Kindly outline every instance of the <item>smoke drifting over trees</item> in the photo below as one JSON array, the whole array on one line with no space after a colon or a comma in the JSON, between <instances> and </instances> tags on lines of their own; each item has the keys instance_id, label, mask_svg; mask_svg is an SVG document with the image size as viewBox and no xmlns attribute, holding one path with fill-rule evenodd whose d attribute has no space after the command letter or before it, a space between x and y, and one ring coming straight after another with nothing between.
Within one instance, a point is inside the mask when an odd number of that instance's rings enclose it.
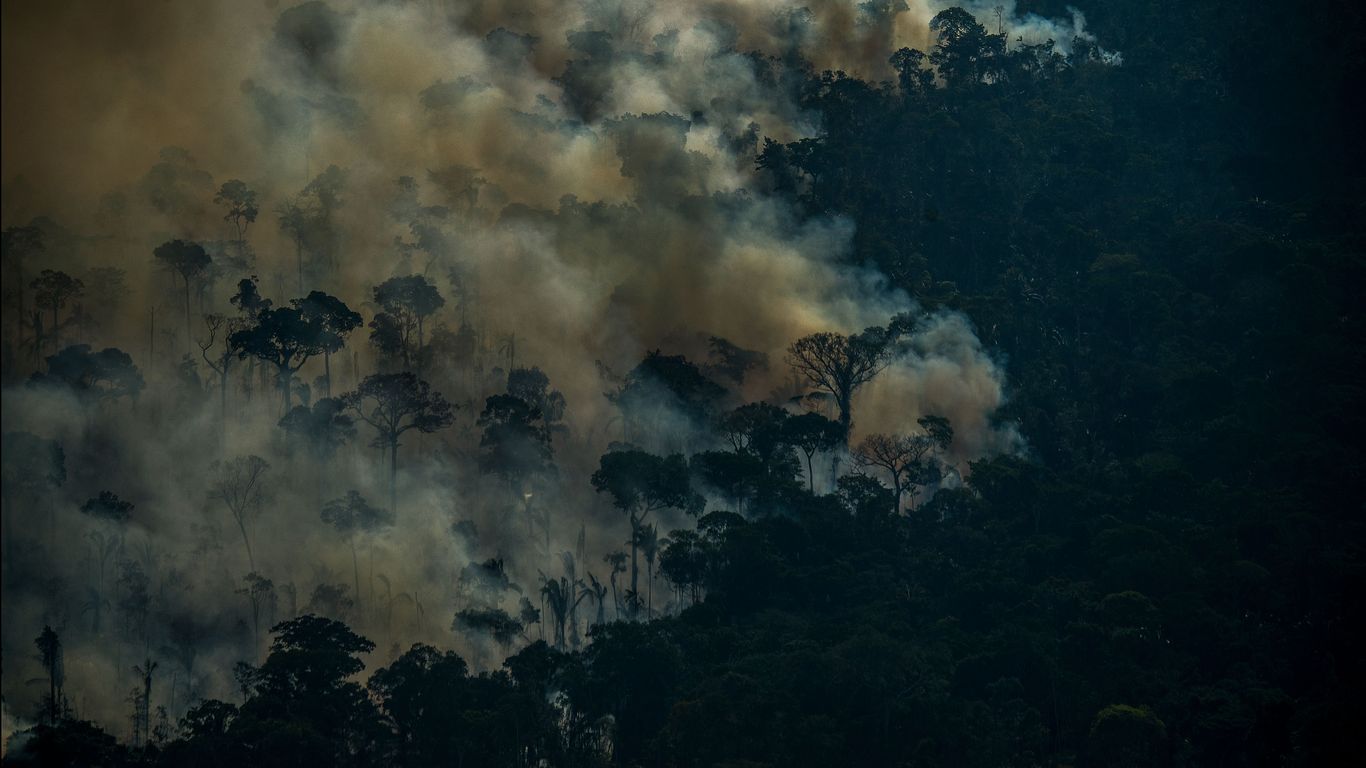
<instances>
[{"instance_id":1,"label":"smoke drifting over trees","mask_svg":"<svg viewBox=\"0 0 1366 768\"><path fill-rule=\"evenodd\" d=\"M730 759L901 761L889 734L953 688L1030 760L1169 752L1175 717L1162 696L1058 699L1088 679L996 641L964 641L1024 578L1053 585L1028 599L1126 643L1146 644L1177 600L1161 577L1177 528L1124 510L1194 485L1170 413L1157 413L1144 386L1181 386L1192 411L1213 412L1211 372L1162 376L1127 363L1148 354L1172 371L1195 354L1162 323L1208 310L1189 293L1213 289L1137 247L1188 201L1155 204L1115 225L1113 211L1150 204L1135 189L1186 190L1176 173L1190 140L1132 127L1126 72L1154 61L1145 39L1093 34L1082 11L1050 3L844 2L270 2L6 4L3 126L4 738L34 754L66 740L113 752L89 720L154 762L246 761L261 734L304 733L271 758L357 764L711 764ZM814 693L860 729L819 733L819 712L791 726L813 742L739 746L745 715L710 723L716 699L744 710L729 674L779 685L786 673L710 667L737 642L686 634L745 625L757 650L782 634L818 636L868 710ZM1012 755L972 751L962 729L922 751L935 764L1008 764ZM813 630L810 611L865 628L866 614L891 617L877 634ZM1043 571L1109 551L1103 576ZM1248 554L1218 578L1256 580L1271 572ZM1114 196L1101 192L1105 163L1128 164ZM1280 284L1325 285L1318 261ZM1182 225L1216 215L1187 207Z\"/></svg>"}]
</instances>

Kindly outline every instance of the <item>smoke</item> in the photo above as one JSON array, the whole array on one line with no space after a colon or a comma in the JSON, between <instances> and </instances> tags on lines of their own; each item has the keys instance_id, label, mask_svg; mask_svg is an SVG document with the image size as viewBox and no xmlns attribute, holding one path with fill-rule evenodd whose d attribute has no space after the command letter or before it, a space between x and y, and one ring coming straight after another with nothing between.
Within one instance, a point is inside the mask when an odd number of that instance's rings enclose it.
<instances>
[{"instance_id":1,"label":"smoke","mask_svg":"<svg viewBox=\"0 0 1366 768\"><path fill-rule=\"evenodd\" d=\"M163 658L154 699L176 716L194 696L233 696L232 663L259 660L267 638L256 637L243 542L225 505L208 497L216 460L249 454L266 458L269 497L249 528L257 570L275 583L275 604L261 607L261 625L311 607L347 619L379 643L375 663L418 639L458 649L482 664L497 663L498 647L450 628L453 611L478 601L515 612L523 595L537 605L538 574L559 575L559 555L585 533L587 558L579 568L605 577L601 554L623 547L626 524L587 484L598 457L623 431L601 370L624 374L652 348L702 358L696 339L715 336L768 356L770 367L747 378L735 403L800 393L781 360L790 341L816 331L856 332L917 307L874 272L846 263L853 225L839 218L804 220L753 183L753 157L761 136L787 141L818 134L818 120L797 103L793 57L879 80L896 47L928 47L927 20L948 3L647 2L628 0L478 2L113 4L16 2L3 5L3 225L49 216L47 250L29 269L64 269L87 280L87 324L67 336L130 351L149 382L140 400L93 405L15 385L4 392L3 429L53 439L65 449L66 483L6 505L6 539L32 543L6 562L3 637L6 701L28 713L41 695L32 639L46 622L63 631L69 694L77 711L124 734L132 664ZM435 342L468 330L476 349L463 365L437 360L427 378L461 408L455 426L436 435L408 435L401 451L397 524L357 539L357 551L318 518L320 503L356 488L378 505L387 497L387 462L369 443L368 427L322 467L285 443L270 383L242 364L233 372L228 424L221 427L212 377L184 329L182 298L151 258L152 248L171 237L198 240L223 264L233 255L233 230L212 198L220 183L239 178L260 195L261 213L247 233L253 264L222 272L191 310L224 313L235 281L252 272L277 305L297 295L297 242L277 224L277 210L331 166L346 172L323 238L308 244L306 286L334 293L370 318L370 287L395 274L426 273L449 300L427 330ZM927 317L901 358L855 399L856 429L910 432L925 413L952 419L957 462L1022 449L1020 435L992 418L1007 396L1003 373L960 314ZM540 366L567 401L567 432L555 439L559 484L533 501L553 509L550 547L528 538L521 511L498 481L476 471L478 410L513 364ZM1069 22L1022 16L1006 1L1003 14L1012 41L1090 39L1079 11ZM332 363L336 389L345 390L379 365L361 328ZM106 488L137 504L123 527L82 514L80 503ZM502 558L514 590L471 585L466 566ZM299 374L316 397L321 360ZM968 7L994 32L994 11L972 2ZM127 292L109 291L109 272L123 269ZM317 587L348 587L346 606Z\"/></svg>"}]
</instances>

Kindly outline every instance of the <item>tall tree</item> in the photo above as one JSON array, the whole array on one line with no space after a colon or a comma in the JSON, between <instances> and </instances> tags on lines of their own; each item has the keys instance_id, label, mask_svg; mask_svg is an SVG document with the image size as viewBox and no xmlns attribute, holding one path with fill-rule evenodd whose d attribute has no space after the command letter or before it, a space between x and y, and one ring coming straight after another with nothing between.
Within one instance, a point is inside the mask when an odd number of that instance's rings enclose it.
<instances>
[{"instance_id":1,"label":"tall tree","mask_svg":"<svg viewBox=\"0 0 1366 768\"><path fill-rule=\"evenodd\" d=\"M192 336L190 303L191 293L191 284L204 276L210 267L212 260L203 247L196 243L175 239L162 244L154 250L154 257L161 266L173 275L179 277L183 285L186 335L187 343L191 343Z\"/></svg>"},{"instance_id":2,"label":"tall tree","mask_svg":"<svg viewBox=\"0 0 1366 768\"><path fill-rule=\"evenodd\" d=\"M852 424L852 398L856 391L871 380L890 363L890 350L887 331L880 328L871 328L861 333L848 336L836 333L824 332L802 337L788 347L787 363L809 383L834 398L839 410L839 422L847 436Z\"/></svg>"},{"instance_id":3,"label":"tall tree","mask_svg":"<svg viewBox=\"0 0 1366 768\"><path fill-rule=\"evenodd\" d=\"M333 528L345 539L351 550L353 562L353 575L358 607L360 603L360 594L357 542L357 536L374 533L393 524L393 512L372 506L357 490L349 490L345 496L330 500L322 508L320 515L322 521Z\"/></svg>"},{"instance_id":4,"label":"tall tree","mask_svg":"<svg viewBox=\"0 0 1366 768\"><path fill-rule=\"evenodd\" d=\"M363 324L363 318L339 299L320 291L311 291L306 297L292 301L305 322L309 323L316 335L316 342L324 357L326 390L326 397L332 397L332 383L330 361L331 355L344 347L347 336Z\"/></svg>"},{"instance_id":5,"label":"tall tree","mask_svg":"<svg viewBox=\"0 0 1366 768\"><path fill-rule=\"evenodd\" d=\"M64 272L44 269L30 285L34 290L34 298L36 306L50 311L52 316L51 339L55 347L60 344L61 323L59 319L59 312L70 301L83 295L85 286L81 280L73 277Z\"/></svg>"},{"instance_id":6,"label":"tall tree","mask_svg":"<svg viewBox=\"0 0 1366 768\"><path fill-rule=\"evenodd\" d=\"M399 355L405 369L421 370L425 319L441 308L445 302L436 287L421 274L390 278L373 289L373 301L383 310L370 324L372 341L382 352Z\"/></svg>"},{"instance_id":7,"label":"tall tree","mask_svg":"<svg viewBox=\"0 0 1366 768\"><path fill-rule=\"evenodd\" d=\"M390 458L390 509L397 511L396 496L397 456L401 436L414 428L421 433L431 433L453 424L455 406L411 372L392 374L377 374L366 377L356 390L343 396L342 400L360 419L373 427L377 433L372 445L388 449Z\"/></svg>"},{"instance_id":8,"label":"tall tree","mask_svg":"<svg viewBox=\"0 0 1366 768\"><path fill-rule=\"evenodd\" d=\"M291 444L302 445L313 460L315 501L319 498L322 479L327 463L341 446L356 434L354 419L347 413L346 404L339 398L325 397L317 400L310 406L294 406L277 424L289 437Z\"/></svg>"},{"instance_id":9,"label":"tall tree","mask_svg":"<svg viewBox=\"0 0 1366 768\"><path fill-rule=\"evenodd\" d=\"M806 472L808 479L810 492L814 494L814 476L812 466L813 457L817 453L833 450L844 444L846 438L842 425L814 412L809 412L789 418L783 425L783 440L802 452L806 460Z\"/></svg>"},{"instance_id":10,"label":"tall tree","mask_svg":"<svg viewBox=\"0 0 1366 768\"><path fill-rule=\"evenodd\" d=\"M246 251L246 233L249 226L254 223L259 212L256 192L248 187L244 181L232 179L223 183L214 198L214 202L227 208L223 220L233 225L238 254L239 266L246 266L249 262Z\"/></svg>"},{"instance_id":11,"label":"tall tree","mask_svg":"<svg viewBox=\"0 0 1366 768\"><path fill-rule=\"evenodd\" d=\"M49 626L45 625L41 634L34 641L39 651L40 659L49 681L49 691L44 702L44 711L49 725L54 726L65 713L65 700L63 694L63 688L65 677L63 648L59 635Z\"/></svg>"},{"instance_id":12,"label":"tall tree","mask_svg":"<svg viewBox=\"0 0 1366 768\"><path fill-rule=\"evenodd\" d=\"M23 330L28 321L25 306L25 290L27 283L25 276L25 266L34 257L42 253L44 249L44 237L42 229L33 225L6 228L0 235L0 257L6 267L13 271L13 278L4 282L15 287L17 324L16 322L17 344L23 345ZM39 351L35 349L33 353L36 358Z\"/></svg>"},{"instance_id":13,"label":"tall tree","mask_svg":"<svg viewBox=\"0 0 1366 768\"><path fill-rule=\"evenodd\" d=\"M688 464L682 455L677 454L664 458L637 450L611 451L600 458L600 466L591 477L592 486L599 493L609 493L616 507L627 515L630 525L631 561L631 593L638 595L638 532L650 513L666 509L680 509L690 514L697 514L703 507L703 498L693 491L689 479Z\"/></svg>"},{"instance_id":14,"label":"tall tree","mask_svg":"<svg viewBox=\"0 0 1366 768\"><path fill-rule=\"evenodd\" d=\"M540 411L521 399L511 395L495 395L488 398L476 424L483 429L480 444L479 466L482 471L503 478L511 492L521 495L530 504L532 490L530 484L533 478L552 470L549 431L544 425ZM532 521L528 507L528 532L531 532Z\"/></svg>"},{"instance_id":15,"label":"tall tree","mask_svg":"<svg viewBox=\"0 0 1366 768\"><path fill-rule=\"evenodd\" d=\"M939 416L927 415L918 419L923 431L913 435L893 436L882 434L869 434L854 451L855 460L860 466L880 468L888 473L896 506L899 512L902 496L909 491L914 498L915 488L937 481L940 468L934 462L936 454L947 450L953 438L953 431L947 419Z\"/></svg>"},{"instance_id":16,"label":"tall tree","mask_svg":"<svg viewBox=\"0 0 1366 768\"><path fill-rule=\"evenodd\" d=\"M232 334L245 327L245 321L239 318L231 318L216 313L203 316L207 334L197 342L201 350L201 355L208 367L217 375L218 381L217 385L220 403L220 438L225 440L227 417L228 393L232 361L239 358L229 341ZM217 346L217 351L210 353Z\"/></svg>"},{"instance_id":17,"label":"tall tree","mask_svg":"<svg viewBox=\"0 0 1366 768\"><path fill-rule=\"evenodd\" d=\"M257 455L245 455L223 462L215 462L214 467L217 477L210 486L210 497L221 501L228 509L240 531L249 563L249 571L256 572L249 531L249 523L259 514L268 498L266 476L269 464Z\"/></svg>"},{"instance_id":18,"label":"tall tree","mask_svg":"<svg viewBox=\"0 0 1366 768\"><path fill-rule=\"evenodd\" d=\"M254 325L233 332L228 338L240 358L253 357L275 366L282 399L281 414L290 410L292 376L311 358L324 353L331 337L321 331L318 322L305 317L298 307L265 308L256 315Z\"/></svg>"}]
</instances>

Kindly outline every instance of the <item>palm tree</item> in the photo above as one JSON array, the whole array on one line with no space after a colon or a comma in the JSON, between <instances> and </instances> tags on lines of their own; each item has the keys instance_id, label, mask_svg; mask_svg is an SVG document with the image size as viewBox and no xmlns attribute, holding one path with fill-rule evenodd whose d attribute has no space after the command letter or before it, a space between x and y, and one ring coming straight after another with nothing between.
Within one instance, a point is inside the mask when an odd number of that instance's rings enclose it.
<instances>
[{"instance_id":1,"label":"palm tree","mask_svg":"<svg viewBox=\"0 0 1366 768\"><path fill-rule=\"evenodd\" d=\"M590 583L589 596L597 603L597 613L594 626L601 625L606 623L605 612L605 603L604 598L608 590L590 571L587 575Z\"/></svg>"},{"instance_id":2,"label":"palm tree","mask_svg":"<svg viewBox=\"0 0 1366 768\"><path fill-rule=\"evenodd\" d=\"M565 636L564 627L569 601L569 586L566 578L562 577L558 580L554 579L545 579L541 589L543 608L548 607L553 624L553 637L554 645L558 650L565 647Z\"/></svg>"},{"instance_id":3,"label":"palm tree","mask_svg":"<svg viewBox=\"0 0 1366 768\"><path fill-rule=\"evenodd\" d=\"M148 741L150 725L150 699L152 684L152 676L158 664L147 658L142 665L134 665L133 670L141 676L143 681L142 690L135 704L134 746L146 745Z\"/></svg>"},{"instance_id":4,"label":"palm tree","mask_svg":"<svg viewBox=\"0 0 1366 768\"><path fill-rule=\"evenodd\" d=\"M617 574L627 572L627 556L622 550L604 555L603 561L611 567L609 578L613 599L616 619L620 621L620 600L618 596L616 579Z\"/></svg>"}]
</instances>

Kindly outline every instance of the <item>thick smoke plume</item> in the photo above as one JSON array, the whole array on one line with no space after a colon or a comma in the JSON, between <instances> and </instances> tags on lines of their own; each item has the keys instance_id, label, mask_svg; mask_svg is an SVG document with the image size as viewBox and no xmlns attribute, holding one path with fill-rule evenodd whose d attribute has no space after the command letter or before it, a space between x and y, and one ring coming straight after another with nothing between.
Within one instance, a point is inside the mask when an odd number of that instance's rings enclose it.
<instances>
[{"instance_id":1,"label":"thick smoke plume","mask_svg":"<svg viewBox=\"0 0 1366 768\"><path fill-rule=\"evenodd\" d=\"M733 401L788 401L804 391L782 362L789 342L816 331L857 332L918 307L874 272L845 261L853 225L838 218L801 219L755 180L754 155L763 136L789 142L821 131L796 98L797 60L874 79L890 78L886 56L901 46L928 47L928 20L948 3L756 2L455 2L5 3L3 96L4 226L40 225L47 248L27 269L61 269L86 280L85 323L72 340L128 350L149 384L140 399L95 405L22 385L41 358L10 349L2 428L56 442L64 452L65 482L5 500L6 540L33 544L6 553L3 638L6 714L32 712L41 693L32 639L46 623L63 630L68 694L78 712L124 732L132 664L163 659L156 701L176 717L194 696L233 696L232 663L257 660L266 640L254 625L309 609L343 613L379 644L379 663L417 639L459 649L479 665L497 664L500 647L451 629L452 612L476 599L515 611L521 594L537 602L538 573L555 574L584 531L587 570L602 572L602 553L621 548L625 521L587 483L599 455L624 433L606 391L650 349L704 359L709 336L767 355L769 366L746 377ZM358 541L358 566L345 540L319 520L319 504L355 488L377 504L386 497L387 463L362 432L320 470L283 441L278 401L259 377L249 398L237 370L225 429L198 346L202 312L226 313L238 280L252 274L278 306L312 288L333 293L371 319L370 288L393 275L426 274L448 299L427 330L435 338L473 338L466 364L435 362L427 377L461 408L453 429L404 439L396 525ZM855 431L913 431L920 415L947 415L957 431L951 455L959 462L1021 448L1021 438L993 417L1007 395L1002 373L963 316L924 316L901 357L855 401ZM511 366L542 368L569 405L555 445L560 482L553 489L551 545L533 546L498 482L477 472L478 411ZM267 460L265 500L251 530L255 568L276 584L274 604L252 611L247 559L228 509L208 493L226 458L257 454ZM176 283L153 263L153 248L175 237L204 243L222 270L195 303L188 335ZM280 207L319 178L334 181L333 214L321 239L302 248L278 223ZM241 250L213 196L231 178L257 191L262 209ZM1080 13L1064 22L1017 16L1010 1L1000 23L1025 43L1087 37ZM362 328L330 363L339 392L379 366ZM106 488L136 504L125 526L95 519L78 508ZM515 588L474 584L466 566L500 557ZM356 583L351 608L337 607L315 588ZM298 378L320 397L322 361L311 361ZM126 603L142 591L150 608L132 629ZM994 32L995 8L969 4ZM102 267L123 270L126 290L118 290ZM121 555L100 555L117 538Z\"/></svg>"}]
</instances>

